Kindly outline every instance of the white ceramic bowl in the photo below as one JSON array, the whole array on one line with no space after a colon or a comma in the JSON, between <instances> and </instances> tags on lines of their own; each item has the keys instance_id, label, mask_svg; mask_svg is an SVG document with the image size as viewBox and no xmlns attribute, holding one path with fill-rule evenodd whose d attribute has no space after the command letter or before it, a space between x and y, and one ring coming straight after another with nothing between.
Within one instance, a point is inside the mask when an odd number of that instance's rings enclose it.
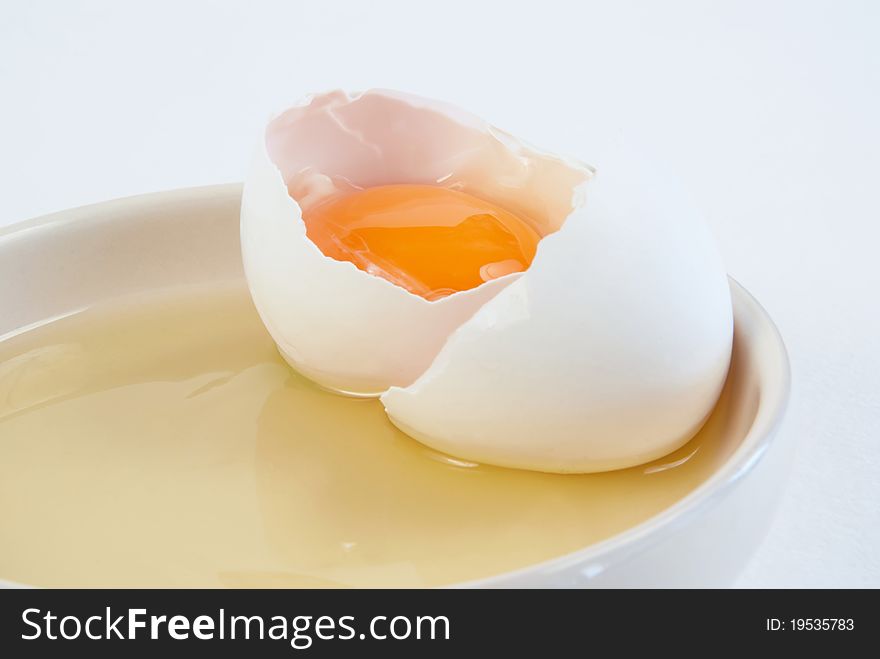
<instances>
[{"instance_id":1,"label":"white ceramic bowl","mask_svg":"<svg viewBox=\"0 0 880 659\"><path fill-rule=\"evenodd\" d=\"M730 585L763 537L770 522L790 464L790 442L776 435L789 393L789 368L784 345L773 323L756 301L739 285L731 281L735 318L733 361L727 385L727 404L722 441L731 442L732 454L712 476L683 499L651 519L605 541L543 563L462 585L481 587L595 586L599 587L716 586ZM144 195L66 211L13 226L0 233L0 336L107 300L146 290L242 279L238 226L241 185L224 185Z\"/></svg>"}]
</instances>

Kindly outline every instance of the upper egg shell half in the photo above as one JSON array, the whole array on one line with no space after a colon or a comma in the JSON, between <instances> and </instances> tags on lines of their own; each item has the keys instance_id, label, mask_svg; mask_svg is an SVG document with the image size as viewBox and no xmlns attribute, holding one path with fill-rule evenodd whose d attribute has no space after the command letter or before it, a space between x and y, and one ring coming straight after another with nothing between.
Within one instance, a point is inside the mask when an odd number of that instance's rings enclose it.
<instances>
[{"instance_id":1,"label":"upper egg shell half","mask_svg":"<svg viewBox=\"0 0 880 659\"><path fill-rule=\"evenodd\" d=\"M596 164L596 176L588 185L585 206L577 209L558 232L544 239L529 270L485 305L454 332L428 370L411 387L391 389L381 398L391 419L402 430L433 448L471 461L550 472L596 472L642 464L679 448L697 432L717 402L730 362L733 321L728 281L713 237L682 191L636 153L619 153L616 160Z\"/></svg>"},{"instance_id":2,"label":"upper egg shell half","mask_svg":"<svg viewBox=\"0 0 880 659\"><path fill-rule=\"evenodd\" d=\"M352 95L337 91L312 97L272 119L260 143L242 194L241 238L244 269L256 308L285 359L300 372L326 388L357 395L378 395L393 386L409 386L427 369L452 332L523 273L515 273L431 302L351 264L325 257L306 235L301 209L349 186L364 188L388 184L412 183L450 186L493 202L530 220L542 236L556 231L582 199L582 188L593 172L589 167L537 151L468 114L438 102L392 92L373 91ZM403 412L418 428L422 423Z\"/></svg>"}]
</instances>

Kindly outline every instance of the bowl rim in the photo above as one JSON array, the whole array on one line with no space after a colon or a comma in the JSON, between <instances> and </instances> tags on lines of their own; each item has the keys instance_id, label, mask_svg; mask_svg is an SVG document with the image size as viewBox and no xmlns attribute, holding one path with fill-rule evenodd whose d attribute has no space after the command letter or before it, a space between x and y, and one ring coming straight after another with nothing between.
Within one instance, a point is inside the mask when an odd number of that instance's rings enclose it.
<instances>
[{"instance_id":1,"label":"bowl rim","mask_svg":"<svg viewBox=\"0 0 880 659\"><path fill-rule=\"evenodd\" d=\"M790 398L791 374L789 357L781 334L765 309L739 282L728 276L732 296L756 321L771 347L776 363L772 371L767 364L760 372L763 385L758 409L749 429L737 448L712 475L682 498L648 519L610 537L577 550L518 568L479 578L450 584L443 588L517 587L511 581L539 573L556 573L566 571L577 565L594 564L586 570L601 573L605 566L642 552L661 542L694 519L719 504L731 491L736 484L753 470L771 445L784 416ZM125 209L128 221L134 221L133 206L146 206L178 200L191 202L241 197L242 183L225 183L212 185L179 188L118 198L59 211L0 227L0 245L36 231L50 230L80 223L100 222L117 210ZM33 586L0 578L0 588L29 588ZM736 313L734 319L736 333Z\"/></svg>"}]
</instances>

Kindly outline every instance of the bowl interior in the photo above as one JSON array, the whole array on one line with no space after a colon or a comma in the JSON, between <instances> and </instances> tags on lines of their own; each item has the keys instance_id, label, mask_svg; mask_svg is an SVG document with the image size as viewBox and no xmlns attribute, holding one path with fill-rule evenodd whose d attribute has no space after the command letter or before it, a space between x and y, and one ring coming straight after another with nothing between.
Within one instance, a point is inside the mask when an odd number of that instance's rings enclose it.
<instances>
[{"instance_id":1,"label":"bowl interior","mask_svg":"<svg viewBox=\"0 0 880 659\"><path fill-rule=\"evenodd\" d=\"M103 302L141 292L208 284L242 282L243 276L240 258L238 216L241 186L225 185L146 195L73 210L14 226L0 233L0 339ZM716 493L729 486L761 456L787 393L787 364L779 337L763 310L742 288L732 281L735 321L732 367L722 396L702 432L712 437L711 474L689 494L659 515L610 539L535 567L539 570L554 570L575 562L603 561L622 548L633 548L664 531L677 518L691 514ZM523 570L483 579L476 585L501 585L518 582Z\"/></svg>"}]
</instances>

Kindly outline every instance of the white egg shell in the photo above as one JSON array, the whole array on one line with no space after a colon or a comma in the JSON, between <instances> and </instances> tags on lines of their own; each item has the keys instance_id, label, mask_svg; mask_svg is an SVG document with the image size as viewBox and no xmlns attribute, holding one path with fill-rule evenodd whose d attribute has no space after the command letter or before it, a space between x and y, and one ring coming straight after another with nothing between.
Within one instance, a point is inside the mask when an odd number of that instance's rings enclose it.
<instances>
[{"instance_id":1,"label":"white egg shell","mask_svg":"<svg viewBox=\"0 0 880 659\"><path fill-rule=\"evenodd\" d=\"M557 233L544 239L529 270L476 313L453 334L428 370L408 388L392 388L381 397L391 420L405 432L436 449L475 462L551 472L594 472L634 466L670 453L693 436L713 408L725 380L730 358L733 323L728 281L712 236L681 190L637 154L620 154L616 162L596 163L596 178L588 184L585 206L577 210Z\"/></svg>"},{"instance_id":2,"label":"white egg shell","mask_svg":"<svg viewBox=\"0 0 880 659\"><path fill-rule=\"evenodd\" d=\"M475 194L532 218L542 235L557 229L571 210L580 185L589 178L592 170L533 150L474 117L439 103L391 92L373 91L350 96L338 91L312 97L272 119L259 146L244 189L241 213L241 239L244 268L255 306L285 359L300 372L329 389L361 395L377 395L393 385L408 386L426 369L454 329L519 276L520 272L493 280L473 289L430 302L385 280L357 269L353 264L325 257L306 235L300 207L333 193L341 184L365 187L396 183L442 184Z\"/></svg>"}]
</instances>

